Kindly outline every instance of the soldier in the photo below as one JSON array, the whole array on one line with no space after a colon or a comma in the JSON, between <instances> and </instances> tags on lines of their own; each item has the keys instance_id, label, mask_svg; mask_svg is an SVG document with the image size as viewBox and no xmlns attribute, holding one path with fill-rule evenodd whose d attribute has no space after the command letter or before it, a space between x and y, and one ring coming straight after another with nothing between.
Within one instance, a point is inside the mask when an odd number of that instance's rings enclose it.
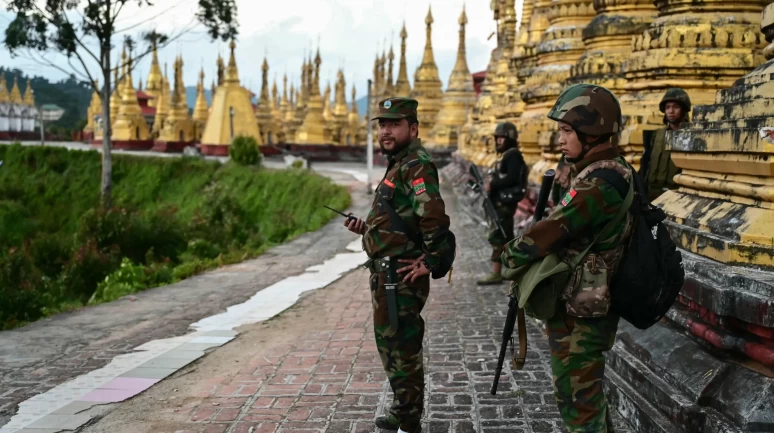
<instances>
[{"instance_id":1,"label":"soldier","mask_svg":"<svg viewBox=\"0 0 774 433\"><path fill-rule=\"evenodd\" d=\"M647 190L650 199L653 200L667 190L676 188L674 177L681 172L671 159L671 153L666 147L666 129L678 130L682 124L688 120L688 114L691 109L691 103L689 95L682 88L672 88L667 90L659 105L660 110L664 115L663 122L665 126L655 131L643 155L639 175L646 180Z\"/></svg>"},{"instance_id":2,"label":"soldier","mask_svg":"<svg viewBox=\"0 0 774 433\"><path fill-rule=\"evenodd\" d=\"M560 136L558 141L566 161L570 164L570 187L548 218L535 224L520 237L506 245L503 260L506 267L512 269L535 262L554 252L563 260L569 260L592 243L591 255L587 254L572 275L584 275L581 268L595 262L608 272L608 281L597 287L575 286L572 278L557 301L554 316L545 322L550 347L555 396L561 416L570 433L590 432L605 433L614 431L603 390L604 362L603 352L612 349L620 317L609 311L609 293L607 289L612 273L623 253L623 246L631 231L631 221L624 203L633 174L630 167L611 143L611 138L620 131L622 123L621 109L616 97L605 88L588 84L579 84L567 88L559 97L548 117L559 123ZM600 169L615 178L619 182L606 180L593 172ZM607 224L613 222L602 237L595 239ZM588 297L590 288L595 297Z\"/></svg>"},{"instance_id":3,"label":"soldier","mask_svg":"<svg viewBox=\"0 0 774 433\"><path fill-rule=\"evenodd\" d=\"M424 322L420 315L429 294L429 273L440 264L440 258L451 249L447 236L450 223L440 191L438 170L418 137L417 100L398 97L379 101L379 114L372 120L379 119L378 137L381 149L389 158L386 174L377 188L374 201L366 221L355 219L345 223L350 231L363 235L363 247L369 257L366 267L371 270L370 285L372 294L375 340L394 395L389 415L377 417L376 427L407 433L421 432L420 422L424 403L424 375L422 342L424 331ZM390 296L384 285L397 273L402 278L397 285L397 305L399 322L396 329L389 323Z\"/></svg>"},{"instance_id":4,"label":"soldier","mask_svg":"<svg viewBox=\"0 0 774 433\"><path fill-rule=\"evenodd\" d=\"M495 146L498 158L493 170L491 181L484 186L497 212L499 220L506 232L506 238L501 234L494 224L490 222L490 232L488 240L492 248L491 260L493 269L491 274L478 281L477 285L485 285L498 284L504 281L501 271L501 257L504 245L514 238L514 215L518 204L524 196L526 186L528 171L522 155L518 148L518 134L515 124L507 122L497 124L494 134Z\"/></svg>"}]
</instances>

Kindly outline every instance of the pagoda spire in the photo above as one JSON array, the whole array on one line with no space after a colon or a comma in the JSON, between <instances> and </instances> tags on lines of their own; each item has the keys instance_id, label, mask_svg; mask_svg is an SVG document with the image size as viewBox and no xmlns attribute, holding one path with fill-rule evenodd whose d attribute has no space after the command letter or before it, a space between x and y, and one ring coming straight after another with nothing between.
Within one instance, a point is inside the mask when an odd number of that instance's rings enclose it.
<instances>
[{"instance_id":1,"label":"pagoda spire","mask_svg":"<svg viewBox=\"0 0 774 433\"><path fill-rule=\"evenodd\" d=\"M34 93L31 86L31 80L27 78L27 83L23 100L25 105L31 106L35 106Z\"/></svg>"},{"instance_id":2,"label":"pagoda spire","mask_svg":"<svg viewBox=\"0 0 774 433\"><path fill-rule=\"evenodd\" d=\"M157 42L156 38L153 38L152 45L152 57L150 69L146 82L145 92L154 98L149 100L148 105L152 107L157 107L162 86L163 78L159 62L157 50Z\"/></svg>"},{"instance_id":3,"label":"pagoda spire","mask_svg":"<svg viewBox=\"0 0 774 433\"><path fill-rule=\"evenodd\" d=\"M259 100L259 104L269 104L270 99L268 79L269 65L267 60L265 56L264 58L261 70L262 70L262 85L261 92Z\"/></svg>"},{"instance_id":4,"label":"pagoda spire","mask_svg":"<svg viewBox=\"0 0 774 433\"><path fill-rule=\"evenodd\" d=\"M199 80L197 86L197 97L195 106L193 114L193 120L202 124L206 124L208 116L208 108L205 95L205 91L204 78L205 76L204 69L202 68L199 75Z\"/></svg>"},{"instance_id":5,"label":"pagoda spire","mask_svg":"<svg viewBox=\"0 0 774 433\"><path fill-rule=\"evenodd\" d=\"M15 74L14 78L14 82L11 90L10 97L10 102L16 104L22 104L23 102L23 98L20 91L18 84L18 78Z\"/></svg>"},{"instance_id":6,"label":"pagoda spire","mask_svg":"<svg viewBox=\"0 0 774 433\"><path fill-rule=\"evenodd\" d=\"M396 96L408 96L411 92L411 86L409 82L406 63L406 40L408 35L406 29L405 20L400 34L401 40L401 51L398 76L395 86L395 90Z\"/></svg>"},{"instance_id":7,"label":"pagoda spire","mask_svg":"<svg viewBox=\"0 0 774 433\"><path fill-rule=\"evenodd\" d=\"M422 63L416 71L415 75L413 97L419 102L418 111L419 121L421 129L428 128L426 129L431 130L440 107L441 100L443 96L442 89L442 84L439 77L437 66L434 59L432 44L432 31L433 17L430 7L425 20L426 26L426 41Z\"/></svg>"},{"instance_id":8,"label":"pagoda spire","mask_svg":"<svg viewBox=\"0 0 774 433\"><path fill-rule=\"evenodd\" d=\"M1 73L0 76L0 103L6 103L10 102L10 97L8 92L7 83L5 77L5 73Z\"/></svg>"},{"instance_id":9,"label":"pagoda spire","mask_svg":"<svg viewBox=\"0 0 774 433\"><path fill-rule=\"evenodd\" d=\"M388 59L388 68L386 77L385 92L385 97L390 97L395 96L394 94L395 88L393 82L393 65L395 56L393 49L392 44L391 44L387 59Z\"/></svg>"}]
</instances>

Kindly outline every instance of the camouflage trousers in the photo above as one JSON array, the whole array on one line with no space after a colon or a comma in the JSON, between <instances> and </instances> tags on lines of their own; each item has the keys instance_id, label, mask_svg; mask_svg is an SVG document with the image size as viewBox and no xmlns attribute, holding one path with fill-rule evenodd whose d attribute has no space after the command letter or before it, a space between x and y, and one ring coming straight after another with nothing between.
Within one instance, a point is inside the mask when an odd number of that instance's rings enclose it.
<instances>
[{"instance_id":1,"label":"camouflage trousers","mask_svg":"<svg viewBox=\"0 0 774 433\"><path fill-rule=\"evenodd\" d=\"M610 350L613 346L618 325L619 317L613 314L598 318L579 318L568 315L563 305L558 305L556 313L546 324L551 354L551 365L553 376L555 398L561 415L569 433L613 433L613 428L606 398L603 391L605 363L603 352Z\"/></svg>"},{"instance_id":2,"label":"camouflage trousers","mask_svg":"<svg viewBox=\"0 0 774 433\"><path fill-rule=\"evenodd\" d=\"M399 315L399 327L396 333L390 328L385 288L386 274L382 272L371 274L370 285L372 296L375 340L383 366L394 394L393 402L389 413L396 417L404 431L415 431L419 428L424 404L424 391L423 340L425 324L420 314L428 298L430 283L429 276L422 277L414 283L399 283L397 291L397 296Z\"/></svg>"},{"instance_id":3,"label":"camouflage trousers","mask_svg":"<svg viewBox=\"0 0 774 433\"><path fill-rule=\"evenodd\" d=\"M495 226L491 220L489 221L490 229L488 240L492 248L491 262L500 262L505 245L514 238L514 216L516 208L516 205L507 206L494 202L495 209L497 212L498 218L506 232L507 238L504 238L500 232Z\"/></svg>"}]
</instances>

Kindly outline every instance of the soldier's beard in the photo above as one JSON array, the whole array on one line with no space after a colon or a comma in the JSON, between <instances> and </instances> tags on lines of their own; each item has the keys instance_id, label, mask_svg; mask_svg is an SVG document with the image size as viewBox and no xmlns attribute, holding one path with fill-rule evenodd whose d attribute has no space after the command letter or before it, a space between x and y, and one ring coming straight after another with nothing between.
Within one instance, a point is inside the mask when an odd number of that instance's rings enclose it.
<instances>
[{"instance_id":1,"label":"soldier's beard","mask_svg":"<svg viewBox=\"0 0 774 433\"><path fill-rule=\"evenodd\" d=\"M398 139L394 137L389 137L394 140L394 145L391 150L387 150L382 142L382 139L379 140L380 147L382 154L390 156L397 154L408 146L409 146L412 141L411 138L403 141L398 141Z\"/></svg>"}]
</instances>

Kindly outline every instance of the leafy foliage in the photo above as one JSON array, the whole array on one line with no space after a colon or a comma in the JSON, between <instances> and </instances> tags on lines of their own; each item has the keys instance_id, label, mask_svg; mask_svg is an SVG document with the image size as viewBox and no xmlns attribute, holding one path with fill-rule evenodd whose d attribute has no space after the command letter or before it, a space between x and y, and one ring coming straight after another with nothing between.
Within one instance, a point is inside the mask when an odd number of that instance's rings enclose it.
<instances>
[{"instance_id":1,"label":"leafy foliage","mask_svg":"<svg viewBox=\"0 0 774 433\"><path fill-rule=\"evenodd\" d=\"M102 209L99 205L99 176L100 154L47 147L0 146L0 160L4 161L0 176L0 300L0 329L19 326L50 314L84 305L108 301L144 289L170 283L220 265L242 261L307 231L316 230L333 217L321 204L344 208L350 204L347 190L306 170L276 171L188 158L153 158L119 155L115 156L115 208Z\"/></svg>"},{"instance_id":2,"label":"leafy foliage","mask_svg":"<svg viewBox=\"0 0 774 433\"><path fill-rule=\"evenodd\" d=\"M233 142L229 148L229 154L232 160L238 164L248 166L259 165L262 159L262 155L259 149L257 142L254 137L246 136L238 136L233 141Z\"/></svg>"}]
</instances>

